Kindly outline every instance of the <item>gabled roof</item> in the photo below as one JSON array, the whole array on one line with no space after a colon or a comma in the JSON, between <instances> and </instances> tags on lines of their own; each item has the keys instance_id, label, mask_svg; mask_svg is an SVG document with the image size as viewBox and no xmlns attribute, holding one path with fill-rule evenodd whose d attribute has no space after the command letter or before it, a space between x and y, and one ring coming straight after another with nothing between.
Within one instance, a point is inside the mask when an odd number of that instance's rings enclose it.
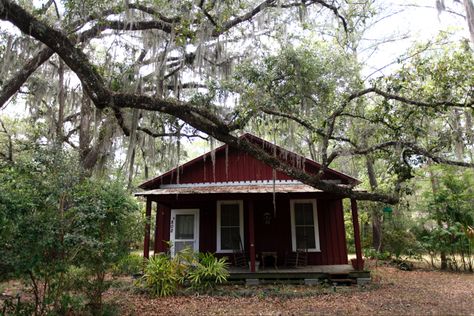
<instances>
[{"instance_id":1,"label":"gabled roof","mask_svg":"<svg viewBox=\"0 0 474 316\"><path fill-rule=\"evenodd\" d=\"M268 152L275 154L282 160L304 170L309 173L314 173L321 168L321 164L295 153L273 144L261 138L249 133L240 136L241 139L245 139L250 142L261 147ZM163 183L164 179L168 179L174 175L179 174L179 171L192 169L200 163L208 161L212 158L214 158L225 151L226 156L229 149L228 145L224 144L213 151L210 151L183 164L166 172L139 185L140 188L145 189L156 189ZM329 180L339 180L345 184L359 184L360 181L350 176L336 170L328 168L325 174ZM244 182L248 180L252 181L253 179L244 179ZM217 181L209 181L212 182L219 182Z\"/></svg>"}]
</instances>

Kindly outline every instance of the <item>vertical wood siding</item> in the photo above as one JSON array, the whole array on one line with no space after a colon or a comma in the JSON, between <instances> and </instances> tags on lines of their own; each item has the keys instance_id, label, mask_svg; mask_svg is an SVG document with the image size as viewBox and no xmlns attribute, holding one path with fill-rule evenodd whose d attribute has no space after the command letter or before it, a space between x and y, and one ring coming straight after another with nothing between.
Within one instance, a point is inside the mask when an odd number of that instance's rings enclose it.
<instances>
[{"instance_id":1,"label":"vertical wood siding","mask_svg":"<svg viewBox=\"0 0 474 316\"><path fill-rule=\"evenodd\" d=\"M290 199L302 197L294 196L279 197L276 201L276 216L273 218L274 210L271 195L254 199L255 243L257 256L263 251L278 251L278 264L283 266L285 256L291 252L291 238ZM320 247L321 251L309 253L308 264L315 265L347 264L347 247L346 243L342 199L317 199ZM201 252L216 252L216 224L217 212L216 208L217 200L209 197L205 200L201 199L181 198L166 201L163 231L162 237L168 241L170 237L170 208L200 208L200 243L199 247ZM245 250L249 250L248 229L248 201L244 200L244 236ZM263 215L266 211L272 214L271 224L265 224ZM237 197L230 196L218 198L221 199L233 200ZM231 257L232 254L225 254Z\"/></svg>"},{"instance_id":2,"label":"vertical wood siding","mask_svg":"<svg viewBox=\"0 0 474 316\"><path fill-rule=\"evenodd\" d=\"M215 153L214 165L210 157L200 158L193 163L188 165L183 165L179 168L179 184L190 183L223 182L234 181L248 181L273 180L273 169L269 166L249 155L229 148L228 153L224 150L219 151ZM177 169L175 169L167 175L161 178L159 184L176 184L178 180L177 173ZM303 169L309 173L316 174L318 169L315 165L306 162ZM293 180L289 176L277 170L276 175L276 180ZM345 181L328 172L324 179ZM297 166L300 162L292 162Z\"/></svg>"},{"instance_id":3,"label":"vertical wood siding","mask_svg":"<svg viewBox=\"0 0 474 316\"><path fill-rule=\"evenodd\" d=\"M225 145L218 148L213 152L207 153L184 164L162 175L148 181L139 186L144 189L156 189L162 184L219 182L236 181L246 181L273 180L273 175L272 168L264 163L254 158L248 154L229 147ZM318 163L291 152L251 135L245 137L257 146L281 160L289 164L310 174L316 174L321 166ZM346 184L350 183L357 184L358 180L329 168L325 173L323 179L332 180L338 180L342 183ZM291 180L291 178L282 172L276 171L276 180Z\"/></svg>"}]
</instances>

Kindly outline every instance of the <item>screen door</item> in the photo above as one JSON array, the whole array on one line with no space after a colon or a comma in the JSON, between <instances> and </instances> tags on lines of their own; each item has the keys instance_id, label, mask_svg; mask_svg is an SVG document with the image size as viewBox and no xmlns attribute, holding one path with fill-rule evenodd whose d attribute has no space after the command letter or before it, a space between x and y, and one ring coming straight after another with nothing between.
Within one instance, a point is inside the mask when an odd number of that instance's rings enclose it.
<instances>
[{"instance_id":1,"label":"screen door","mask_svg":"<svg viewBox=\"0 0 474 316\"><path fill-rule=\"evenodd\" d=\"M170 235L171 241L171 253L173 256L178 252L186 248L189 248L196 252L199 252L199 209L173 209L171 212Z\"/></svg>"}]
</instances>

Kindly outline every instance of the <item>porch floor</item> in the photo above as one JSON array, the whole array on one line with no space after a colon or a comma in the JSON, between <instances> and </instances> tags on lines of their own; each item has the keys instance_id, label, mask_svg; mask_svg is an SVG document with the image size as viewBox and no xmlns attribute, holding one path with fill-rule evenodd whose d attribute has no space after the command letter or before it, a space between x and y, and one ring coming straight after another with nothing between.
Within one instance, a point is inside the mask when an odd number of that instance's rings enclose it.
<instances>
[{"instance_id":1,"label":"porch floor","mask_svg":"<svg viewBox=\"0 0 474 316\"><path fill-rule=\"evenodd\" d=\"M260 269L254 273L260 272L258 273L328 273L332 274L347 273L354 271L352 265L348 264L343 264L341 265L309 265L302 267L291 268L287 267L283 267L276 269L272 267L267 267L264 269ZM230 267L228 271L232 274L246 273L250 273L249 269L245 268L234 267Z\"/></svg>"},{"instance_id":2,"label":"porch floor","mask_svg":"<svg viewBox=\"0 0 474 316\"><path fill-rule=\"evenodd\" d=\"M344 264L342 265L310 265L302 267L293 268L283 267L277 269L271 268L260 269L255 272L251 272L246 268L230 267L229 270L230 275L228 280L262 279L282 280L286 279L290 280L301 279L299 280L308 279L326 279L330 280L345 279L370 278L370 271L355 271L350 264Z\"/></svg>"}]
</instances>

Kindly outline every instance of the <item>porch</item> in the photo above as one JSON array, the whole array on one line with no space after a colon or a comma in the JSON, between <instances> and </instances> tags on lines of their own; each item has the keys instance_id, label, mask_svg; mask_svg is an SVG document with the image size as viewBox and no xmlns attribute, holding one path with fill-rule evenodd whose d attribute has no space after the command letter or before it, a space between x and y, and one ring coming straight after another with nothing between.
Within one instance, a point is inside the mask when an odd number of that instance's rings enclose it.
<instances>
[{"instance_id":1,"label":"porch","mask_svg":"<svg viewBox=\"0 0 474 316\"><path fill-rule=\"evenodd\" d=\"M238 279L246 279L250 277L260 279L313 279L330 278L336 275L347 276L352 272L352 267L348 264L343 213L342 197L331 195L297 184L279 183L275 187L259 184L244 186L246 192L241 192L241 186L230 185L218 187L228 193L217 192L215 186L205 187L185 187L173 188L173 193L166 189L159 189L142 193L147 199L146 208L147 224L145 230L144 257L149 257L152 244L150 238L150 222L155 221L155 227L153 248L154 252L174 252L184 247L190 247L195 251L215 253L218 257L227 256L232 264L239 266L247 265L246 270L232 267L231 278ZM356 201L351 199L351 207L356 253L356 270L363 270ZM305 252L303 265L290 263L293 254ZM243 263L236 264L235 252L241 253ZM153 209L152 204L156 204L156 219L152 219ZM168 248L167 240L171 240L172 248ZM290 265L298 268L287 269Z\"/></svg>"},{"instance_id":2,"label":"porch","mask_svg":"<svg viewBox=\"0 0 474 316\"><path fill-rule=\"evenodd\" d=\"M257 272L258 261L262 262L260 268L279 267L277 271L282 272L283 267L300 265L288 262L288 257L301 249L294 218L291 213L292 204L302 203L314 211L308 212L310 225L306 224L305 229L309 226L311 234L302 235L301 239L307 246L307 236L314 236L311 247L306 247L306 257L304 265L312 267L310 272L326 272L317 269L326 266L348 265L343 216L342 200L329 198L321 193L303 193L282 194L276 193L274 199L277 208L273 209L272 194L234 194L218 195L184 194L177 196L158 196L148 195L146 212L148 223L152 222L152 202L156 202L156 215L153 252L165 252L170 250L166 241L171 240L174 245L190 245L195 251L210 252L229 257L231 263L235 264L235 250L240 250L243 254L243 264L248 264L250 271ZM351 208L354 231L357 270L363 270L363 265L359 235L357 204L355 200L351 200ZM150 224L147 224L145 231L144 257L150 256ZM236 213L232 216L234 224L228 228L223 225L223 205L227 206L226 213ZM186 235L187 239L182 241L175 237L179 235ZM190 223L185 224L184 218ZM239 242L234 242L236 236Z\"/></svg>"},{"instance_id":3,"label":"porch","mask_svg":"<svg viewBox=\"0 0 474 316\"><path fill-rule=\"evenodd\" d=\"M259 269L253 273L249 269L234 267L230 267L229 271L230 273L228 280L232 282L251 280L258 280L264 283L280 281L285 281L293 283L309 283L308 280L314 283L328 282L331 283L359 283L363 280L368 280L370 277L370 271L357 271L349 264L343 264L339 265L310 265L302 267L292 268L284 267Z\"/></svg>"}]
</instances>

